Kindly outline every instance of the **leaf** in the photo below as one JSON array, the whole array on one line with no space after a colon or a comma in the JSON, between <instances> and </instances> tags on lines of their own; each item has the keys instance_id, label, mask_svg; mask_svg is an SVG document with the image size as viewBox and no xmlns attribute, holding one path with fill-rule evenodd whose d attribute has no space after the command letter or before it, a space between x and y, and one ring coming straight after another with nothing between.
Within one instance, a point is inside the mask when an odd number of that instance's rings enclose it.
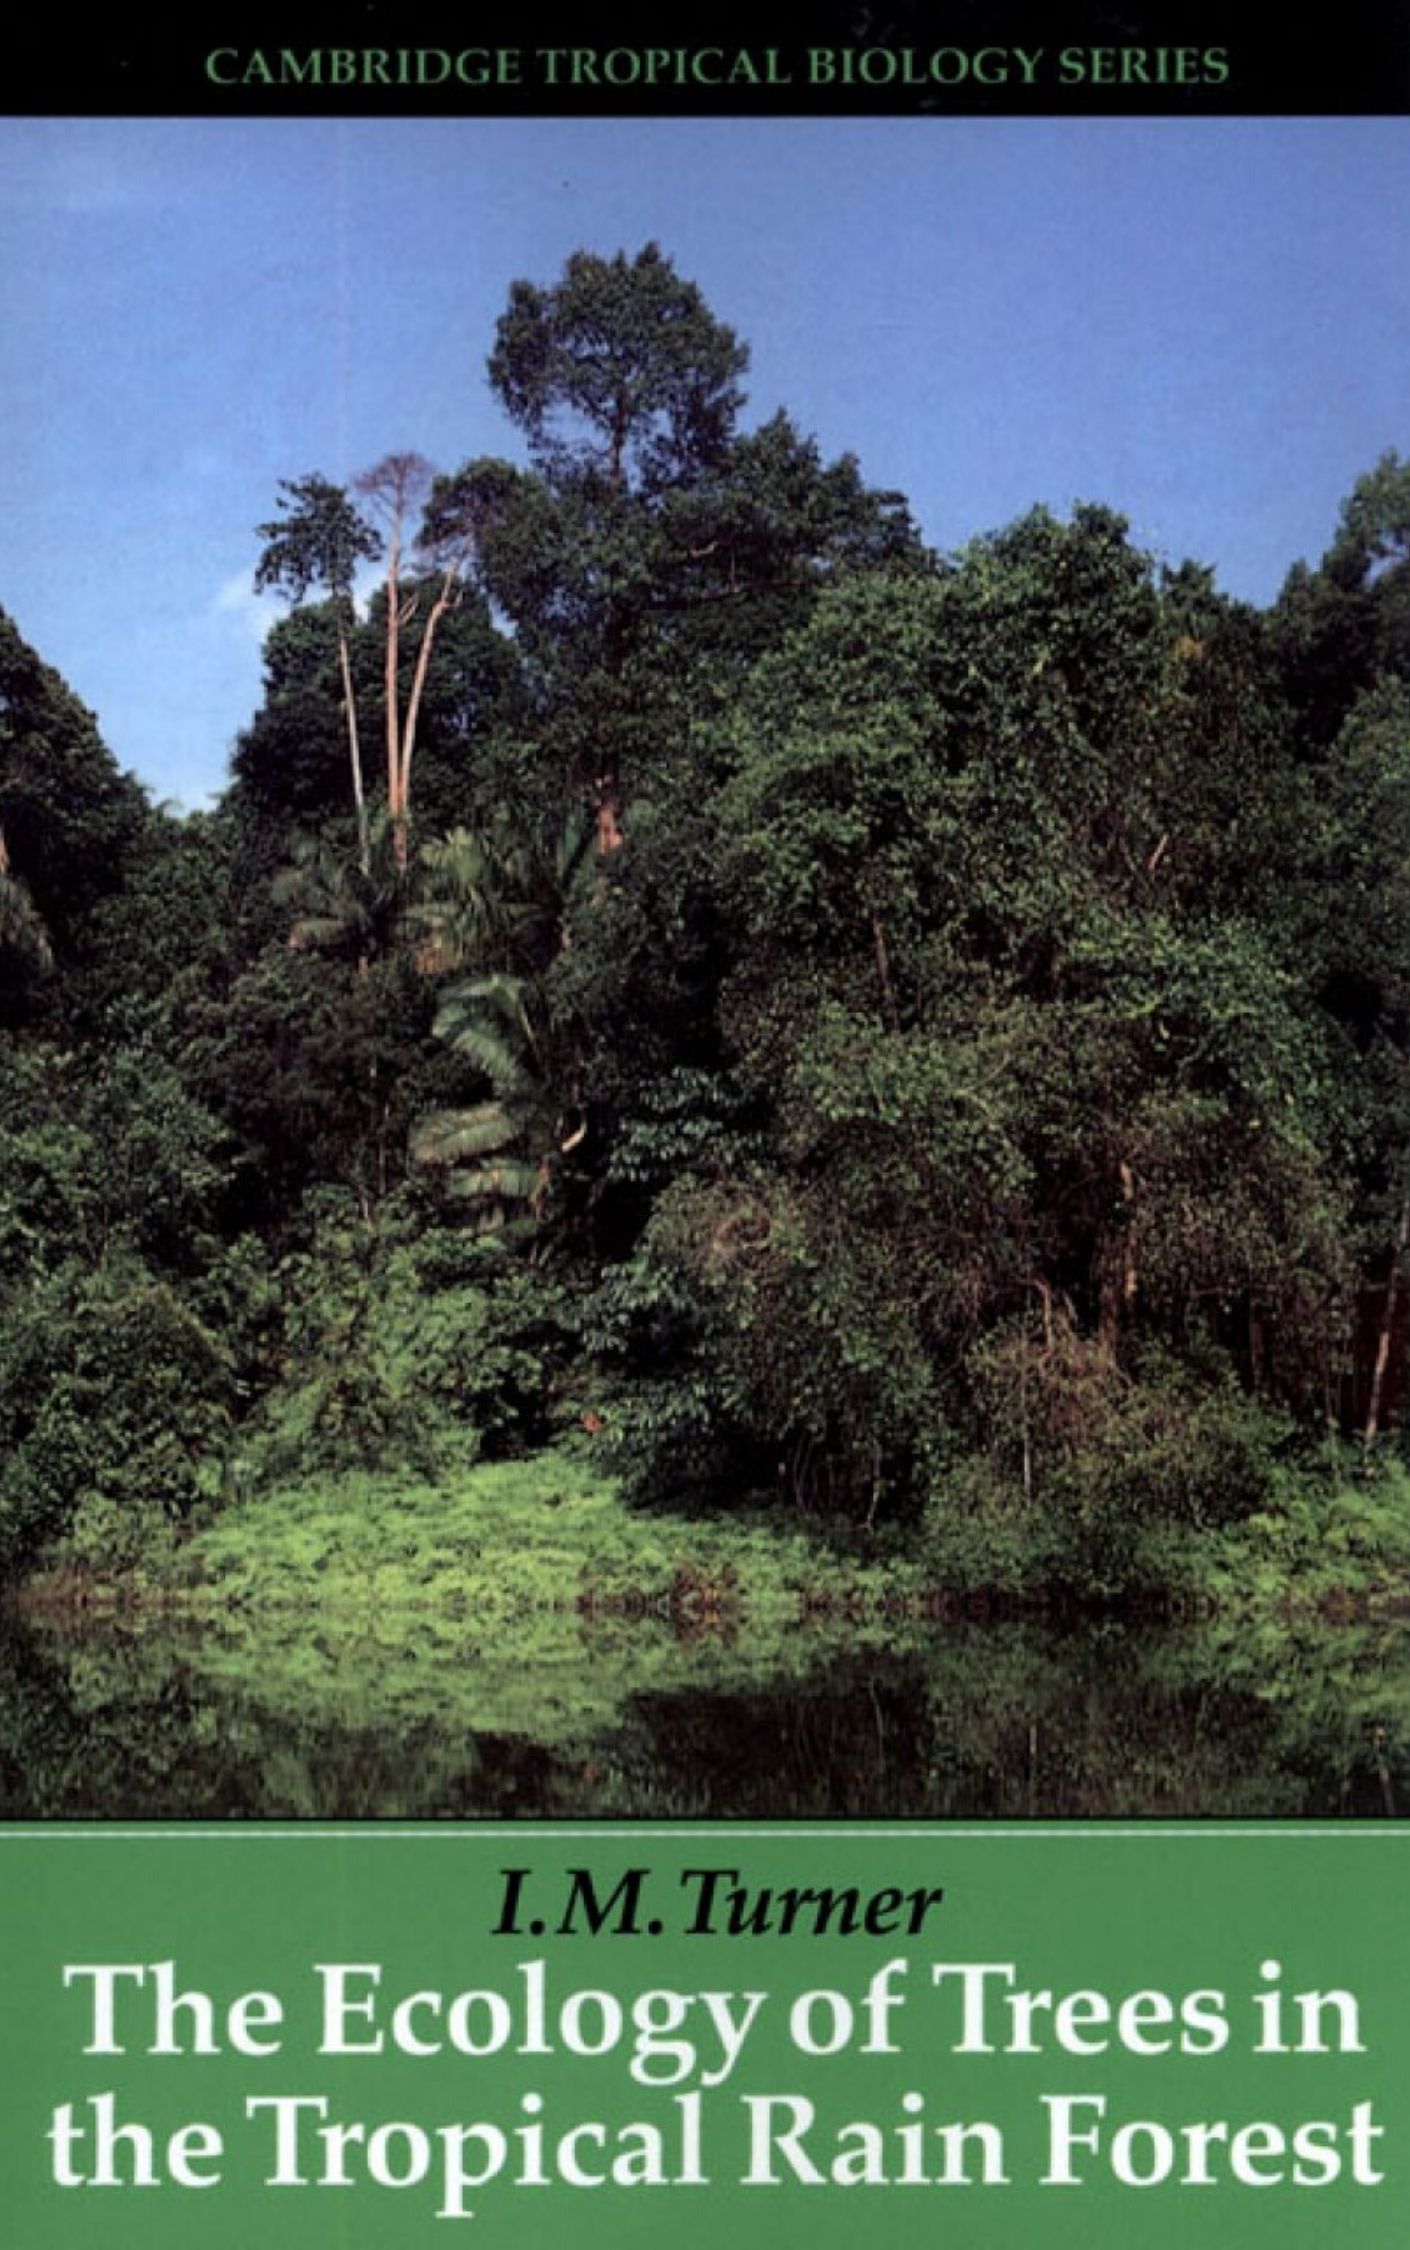
<instances>
[{"instance_id":1,"label":"leaf","mask_svg":"<svg viewBox=\"0 0 1410 2250\"><path fill-rule=\"evenodd\" d=\"M418 1121L410 1137L409 1152L412 1164L431 1167L452 1165L510 1148L516 1136L516 1125L498 1103L483 1103L463 1109L434 1111Z\"/></svg>"}]
</instances>

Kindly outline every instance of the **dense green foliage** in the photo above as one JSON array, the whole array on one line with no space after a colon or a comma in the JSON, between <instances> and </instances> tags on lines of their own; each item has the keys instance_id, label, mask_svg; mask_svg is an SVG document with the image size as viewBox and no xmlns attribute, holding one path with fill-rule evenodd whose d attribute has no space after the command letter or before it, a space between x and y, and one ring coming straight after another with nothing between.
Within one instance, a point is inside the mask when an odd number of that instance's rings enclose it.
<instances>
[{"instance_id":1,"label":"dense green foliage","mask_svg":"<svg viewBox=\"0 0 1410 2250\"><path fill-rule=\"evenodd\" d=\"M763 1501L884 1540L903 1527L970 1582L1108 1590L1159 1571L1190 1536L1217 1552L1247 1524L1304 1520L1329 1438L1379 1461L1404 1420L1410 1142L1410 469L1390 455L1357 484L1322 563L1298 566L1267 613L1224 598L1204 568L1158 566L1105 506L1039 512L943 555L925 548L904 505L777 417L744 428L746 349L654 245L632 258L576 254L552 287L515 282L487 366L521 453L441 473L401 452L343 486L313 472L283 482L251 569L289 600L219 809L184 821L149 806L68 691L0 618L0 1564L14 1570L58 1538L121 1555L151 1527L312 1472L448 1472L580 1434L636 1500L713 1509Z\"/></svg>"}]
</instances>

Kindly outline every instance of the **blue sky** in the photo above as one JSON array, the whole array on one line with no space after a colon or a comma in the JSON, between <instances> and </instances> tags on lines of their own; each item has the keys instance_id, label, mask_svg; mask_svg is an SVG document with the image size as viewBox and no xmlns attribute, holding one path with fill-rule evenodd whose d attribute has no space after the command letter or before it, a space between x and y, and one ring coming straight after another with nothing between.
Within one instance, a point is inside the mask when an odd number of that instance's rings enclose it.
<instances>
[{"instance_id":1,"label":"blue sky","mask_svg":"<svg viewBox=\"0 0 1410 2250\"><path fill-rule=\"evenodd\" d=\"M655 239L751 348L749 421L784 406L829 456L851 449L871 482L905 492L929 540L950 549L1042 502L1107 501L1162 559L1208 562L1228 592L1265 603L1295 559L1323 552L1351 483L1389 447L1410 453L1410 118L1189 120L1152 119L0 119L0 240L6 284L0 384L10 441L0 458L0 607L97 714L107 742L160 798L197 805L222 785L232 744L260 697L260 637L270 613L250 595L258 523L273 514L278 480L313 470L343 481L392 450L417 450L447 469L478 453L516 450L483 371L511 279L551 283L574 247L610 253Z\"/></svg>"}]
</instances>

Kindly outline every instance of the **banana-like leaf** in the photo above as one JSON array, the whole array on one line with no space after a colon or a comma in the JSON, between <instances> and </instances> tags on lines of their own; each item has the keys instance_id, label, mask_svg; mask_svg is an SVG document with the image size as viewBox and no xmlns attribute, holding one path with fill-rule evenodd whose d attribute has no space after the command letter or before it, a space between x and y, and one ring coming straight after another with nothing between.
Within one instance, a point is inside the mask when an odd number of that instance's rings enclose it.
<instances>
[{"instance_id":1,"label":"banana-like leaf","mask_svg":"<svg viewBox=\"0 0 1410 2250\"><path fill-rule=\"evenodd\" d=\"M484 1103L462 1109L434 1111L417 1121L410 1136L409 1155L414 1165L429 1167L452 1166L511 1148L516 1136L516 1125L498 1103Z\"/></svg>"}]
</instances>

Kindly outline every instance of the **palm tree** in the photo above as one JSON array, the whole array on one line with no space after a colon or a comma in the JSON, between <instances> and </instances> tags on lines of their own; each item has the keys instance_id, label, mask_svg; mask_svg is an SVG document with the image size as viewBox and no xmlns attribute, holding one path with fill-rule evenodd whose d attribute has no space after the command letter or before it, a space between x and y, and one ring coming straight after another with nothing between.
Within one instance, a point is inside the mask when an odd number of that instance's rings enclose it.
<instances>
[{"instance_id":1,"label":"palm tree","mask_svg":"<svg viewBox=\"0 0 1410 2250\"><path fill-rule=\"evenodd\" d=\"M364 973L372 960L387 954L395 942L406 911L406 884L392 849L390 825L384 814L361 831L358 863L353 866L328 833L304 834L292 840L289 860L273 881L272 894L276 902L293 912L287 939L290 950L315 952L354 962Z\"/></svg>"},{"instance_id":2,"label":"palm tree","mask_svg":"<svg viewBox=\"0 0 1410 2250\"><path fill-rule=\"evenodd\" d=\"M550 1156L561 1129L556 1094L548 1069L542 1023L537 1022L533 981L501 971L458 980L444 995L434 1026L436 1034L467 1058L489 1083L492 1098L466 1107L429 1113L412 1131L410 1153L414 1165L441 1173L448 1195L477 1207L480 1227L486 1231L504 1226L514 1215L537 1217L548 1185Z\"/></svg>"},{"instance_id":3,"label":"palm tree","mask_svg":"<svg viewBox=\"0 0 1410 2250\"><path fill-rule=\"evenodd\" d=\"M422 965L434 973L451 973L434 1024L435 1034L471 1063L490 1088L490 1098L465 1107L432 1112L422 1119L410 1138L412 1163L440 1174L448 1194L479 1207L484 1229L503 1227L513 1215L534 1218L543 1206L554 1160L579 1143L584 1129L567 1125L546 997L546 968L567 946L566 917L572 891L590 861L592 829L580 819L562 828L550 852L537 852L522 830L503 814L479 833L460 828L422 854L423 895L411 912L424 934Z\"/></svg>"}]
</instances>

